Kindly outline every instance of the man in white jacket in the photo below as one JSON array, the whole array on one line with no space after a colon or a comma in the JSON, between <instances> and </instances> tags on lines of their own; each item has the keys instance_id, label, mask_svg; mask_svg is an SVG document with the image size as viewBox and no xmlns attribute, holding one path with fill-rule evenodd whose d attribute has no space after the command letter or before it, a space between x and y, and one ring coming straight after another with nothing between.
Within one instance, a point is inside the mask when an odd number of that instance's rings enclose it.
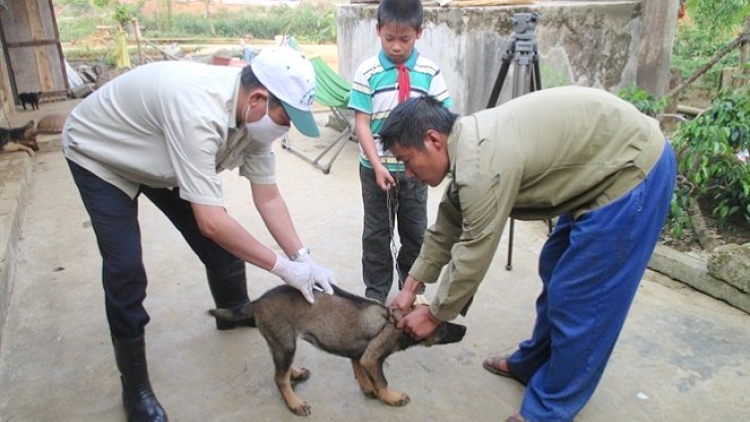
<instances>
[{"instance_id":1,"label":"man in white jacket","mask_svg":"<svg viewBox=\"0 0 750 422\"><path fill-rule=\"evenodd\" d=\"M314 68L300 53L285 47L273 47L262 52L244 69L183 62L162 62L139 67L106 84L73 110L62 135L63 150L93 226L103 261L102 273L107 317L123 388L123 403L129 421L167 421L166 413L151 390L146 361L144 334L149 317L144 307L147 279L143 262L138 217L138 196L144 194L170 219L206 267L209 286L217 307L239 309L249 301L245 275L245 261L275 274L297 289L312 303L314 286L331 295L332 272L316 264L299 238L275 182L275 158L271 143L289 130L291 123L306 136L320 135L310 110L315 93ZM258 241L225 211L219 171L236 168L250 181L253 200L268 229L286 256L279 255ZM234 322L215 321L219 330L255 325L253 320L238 316Z\"/></svg>"}]
</instances>

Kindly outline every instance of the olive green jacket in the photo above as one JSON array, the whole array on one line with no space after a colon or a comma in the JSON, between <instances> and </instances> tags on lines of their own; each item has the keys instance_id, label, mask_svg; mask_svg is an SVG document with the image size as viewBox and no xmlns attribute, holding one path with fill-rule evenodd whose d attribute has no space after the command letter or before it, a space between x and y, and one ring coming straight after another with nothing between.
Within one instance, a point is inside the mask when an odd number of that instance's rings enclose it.
<instances>
[{"instance_id":1,"label":"olive green jacket","mask_svg":"<svg viewBox=\"0 0 750 422\"><path fill-rule=\"evenodd\" d=\"M435 283L445 267L437 294L431 304L432 313L441 320L449 320L466 311L495 254L508 217L524 220L547 219L568 211L573 218L606 205L630 191L642 181L660 158L666 142L655 120L642 114L630 104L603 90L579 87L560 87L533 92L496 107L457 119L448 138L448 151L450 162L450 182L441 201L435 223L427 230L421 252L409 274L423 283Z\"/></svg>"}]
</instances>

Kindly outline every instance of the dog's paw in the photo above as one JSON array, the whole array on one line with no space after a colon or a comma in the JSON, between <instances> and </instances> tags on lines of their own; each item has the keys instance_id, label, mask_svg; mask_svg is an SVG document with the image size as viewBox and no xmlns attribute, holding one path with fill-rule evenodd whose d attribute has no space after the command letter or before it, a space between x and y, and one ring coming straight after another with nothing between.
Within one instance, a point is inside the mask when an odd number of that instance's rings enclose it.
<instances>
[{"instance_id":1,"label":"dog's paw","mask_svg":"<svg viewBox=\"0 0 750 422\"><path fill-rule=\"evenodd\" d=\"M290 375L290 379L293 385L306 381L310 378L311 374L310 370L306 368L296 368L292 367Z\"/></svg>"},{"instance_id":2,"label":"dog's paw","mask_svg":"<svg viewBox=\"0 0 750 422\"><path fill-rule=\"evenodd\" d=\"M297 405L293 407L290 407L290 409L295 415L300 416L309 416L311 413L311 407L309 403L305 401L303 401Z\"/></svg>"},{"instance_id":3,"label":"dog's paw","mask_svg":"<svg viewBox=\"0 0 750 422\"><path fill-rule=\"evenodd\" d=\"M380 400L384 402L389 405L399 407L404 406L410 402L410 398L407 394L396 391L390 390L380 391Z\"/></svg>"},{"instance_id":4,"label":"dog's paw","mask_svg":"<svg viewBox=\"0 0 750 422\"><path fill-rule=\"evenodd\" d=\"M392 404L394 406L404 406L410 402L410 398L407 394L403 393L399 393L400 397L397 401Z\"/></svg>"}]
</instances>

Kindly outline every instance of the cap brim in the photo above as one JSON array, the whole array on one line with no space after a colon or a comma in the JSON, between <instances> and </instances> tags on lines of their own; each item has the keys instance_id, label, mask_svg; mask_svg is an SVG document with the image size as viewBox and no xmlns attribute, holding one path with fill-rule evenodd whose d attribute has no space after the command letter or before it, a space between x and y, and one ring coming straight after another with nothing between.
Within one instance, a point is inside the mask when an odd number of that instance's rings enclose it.
<instances>
[{"instance_id":1,"label":"cap brim","mask_svg":"<svg viewBox=\"0 0 750 422\"><path fill-rule=\"evenodd\" d=\"M320 135L319 129L317 123L314 118L312 113L309 111L303 111L290 106L282 101L283 107L289 116L296 129L304 135L310 137L319 137Z\"/></svg>"}]
</instances>

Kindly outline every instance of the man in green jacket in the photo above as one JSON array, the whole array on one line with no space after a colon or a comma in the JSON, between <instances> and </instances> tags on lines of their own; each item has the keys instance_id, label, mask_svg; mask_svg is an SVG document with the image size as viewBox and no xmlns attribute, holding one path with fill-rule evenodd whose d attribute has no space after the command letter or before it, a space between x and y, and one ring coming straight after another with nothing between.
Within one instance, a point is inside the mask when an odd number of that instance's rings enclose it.
<instances>
[{"instance_id":1,"label":"man in green jacket","mask_svg":"<svg viewBox=\"0 0 750 422\"><path fill-rule=\"evenodd\" d=\"M537 317L533 333L511 356L488 358L483 364L490 372L513 378L527 386L520 412L507 421L572 421L592 395L602 375L668 212L676 173L675 158L656 121L640 113L632 105L605 91L580 87L562 87L533 92L494 108L459 118L429 98L412 99L393 110L381 131L381 142L406 166L407 173L434 187L451 175L434 224L427 230L421 253L412 267L404 287L391 305L407 314L398 326L417 339L429 335L439 323L465 313L494 256L508 217L524 220L540 220L560 216L540 255L539 272L544 287L537 301ZM430 306L412 306L417 288L436 282L445 266L438 290Z\"/></svg>"}]
</instances>

